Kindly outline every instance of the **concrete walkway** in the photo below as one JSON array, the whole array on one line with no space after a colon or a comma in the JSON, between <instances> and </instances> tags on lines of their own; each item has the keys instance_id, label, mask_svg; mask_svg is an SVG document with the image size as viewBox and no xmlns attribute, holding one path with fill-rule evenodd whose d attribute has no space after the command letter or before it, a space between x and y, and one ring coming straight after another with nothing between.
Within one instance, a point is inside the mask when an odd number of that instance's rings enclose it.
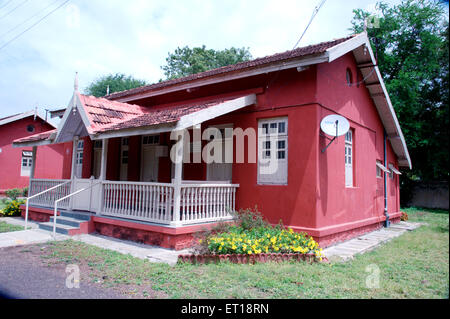
<instances>
[{"instance_id":1,"label":"concrete walkway","mask_svg":"<svg viewBox=\"0 0 450 319\"><path fill-rule=\"evenodd\" d=\"M151 262L159 262L166 263L170 265L175 265L179 254L186 254L190 252L189 249L177 251L154 246L151 246L130 241L118 239L97 234L85 234L73 236L62 235L57 233L56 240L64 240L71 239L79 241L102 248L119 252L123 254L129 254L135 257L148 260ZM53 240L52 232L40 229L38 229L39 223L32 221L28 221L28 227L33 229L26 231L17 231L5 233L0 233L0 247L11 247L16 246L42 243ZM6 217L1 219L9 224L18 225L24 227L25 223L24 219L20 217Z\"/></svg>"},{"instance_id":2,"label":"concrete walkway","mask_svg":"<svg viewBox=\"0 0 450 319\"><path fill-rule=\"evenodd\" d=\"M91 245L115 251L125 254L129 254L135 257L148 260L151 262L159 262L166 263L170 265L176 265L179 254L185 254L190 252L189 249L174 251L176 250L161 248L162 247L151 246L130 241L118 239L97 234L84 234L72 236L72 240L77 240Z\"/></svg>"},{"instance_id":3,"label":"concrete walkway","mask_svg":"<svg viewBox=\"0 0 450 319\"><path fill-rule=\"evenodd\" d=\"M43 243L53 240L64 240L70 237L59 234L58 233L54 239L51 232L38 229L30 229L28 230L16 231L4 233L0 233L0 248L34 244Z\"/></svg>"},{"instance_id":4,"label":"concrete walkway","mask_svg":"<svg viewBox=\"0 0 450 319\"><path fill-rule=\"evenodd\" d=\"M383 228L379 230L371 232L344 242L329 247L323 250L323 254L331 261L346 261L351 259L358 254L362 254L375 248L399 236L408 231L411 231L421 226L423 223L401 222L392 225L388 228Z\"/></svg>"}]
</instances>

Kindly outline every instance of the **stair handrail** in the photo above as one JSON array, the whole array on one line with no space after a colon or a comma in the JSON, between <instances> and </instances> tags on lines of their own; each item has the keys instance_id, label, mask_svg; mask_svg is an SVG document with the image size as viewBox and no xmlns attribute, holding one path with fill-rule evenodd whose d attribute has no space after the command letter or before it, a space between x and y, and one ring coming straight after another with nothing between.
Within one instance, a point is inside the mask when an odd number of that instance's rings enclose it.
<instances>
[{"instance_id":1,"label":"stair handrail","mask_svg":"<svg viewBox=\"0 0 450 319\"><path fill-rule=\"evenodd\" d=\"M25 230L29 229L27 227L29 211L29 200L41 195L47 192L57 188L71 182L71 180L69 180L65 182L52 187L41 192L37 194L27 197L26 201L26 205L25 224Z\"/></svg>"},{"instance_id":2,"label":"stair handrail","mask_svg":"<svg viewBox=\"0 0 450 319\"><path fill-rule=\"evenodd\" d=\"M53 237L55 240L56 236L56 229L57 211L57 206L59 202L77 194L82 192L95 186L102 183L102 181L98 181L100 182L93 183L89 186L78 190L55 201L54 208L53 228Z\"/></svg>"}]
</instances>

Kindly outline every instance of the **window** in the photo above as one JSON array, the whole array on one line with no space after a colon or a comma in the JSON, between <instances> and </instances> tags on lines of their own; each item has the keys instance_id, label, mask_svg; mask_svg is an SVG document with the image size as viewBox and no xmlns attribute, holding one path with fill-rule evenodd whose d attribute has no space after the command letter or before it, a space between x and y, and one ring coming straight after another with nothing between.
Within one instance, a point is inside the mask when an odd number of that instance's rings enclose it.
<instances>
[{"instance_id":1,"label":"window","mask_svg":"<svg viewBox=\"0 0 450 319\"><path fill-rule=\"evenodd\" d=\"M352 130L350 130L346 133L345 138L345 186L348 187L352 187L354 186L353 177L353 160L354 156L353 155L353 134Z\"/></svg>"},{"instance_id":2,"label":"window","mask_svg":"<svg viewBox=\"0 0 450 319\"><path fill-rule=\"evenodd\" d=\"M353 83L353 79L352 72L350 68L347 68L346 71L346 78L348 86L351 87Z\"/></svg>"},{"instance_id":3,"label":"window","mask_svg":"<svg viewBox=\"0 0 450 319\"><path fill-rule=\"evenodd\" d=\"M32 126L31 124L27 126L27 131L30 132L34 132L35 128L33 124Z\"/></svg>"},{"instance_id":4,"label":"window","mask_svg":"<svg viewBox=\"0 0 450 319\"><path fill-rule=\"evenodd\" d=\"M142 144L145 145L155 145L159 144L159 135L150 135L148 136L143 136Z\"/></svg>"},{"instance_id":5,"label":"window","mask_svg":"<svg viewBox=\"0 0 450 319\"><path fill-rule=\"evenodd\" d=\"M376 163L376 174L377 178L383 178L383 172L385 172L389 174L391 172L383 165L381 160L377 160Z\"/></svg>"},{"instance_id":6,"label":"window","mask_svg":"<svg viewBox=\"0 0 450 319\"><path fill-rule=\"evenodd\" d=\"M32 165L32 152L28 151L24 151L22 152L21 167L21 176L30 176L31 169Z\"/></svg>"},{"instance_id":7,"label":"window","mask_svg":"<svg viewBox=\"0 0 450 319\"><path fill-rule=\"evenodd\" d=\"M286 117L281 118L259 120L258 127L258 184L275 184L284 185L288 183L287 174L288 164L287 160L288 156L288 121Z\"/></svg>"}]
</instances>

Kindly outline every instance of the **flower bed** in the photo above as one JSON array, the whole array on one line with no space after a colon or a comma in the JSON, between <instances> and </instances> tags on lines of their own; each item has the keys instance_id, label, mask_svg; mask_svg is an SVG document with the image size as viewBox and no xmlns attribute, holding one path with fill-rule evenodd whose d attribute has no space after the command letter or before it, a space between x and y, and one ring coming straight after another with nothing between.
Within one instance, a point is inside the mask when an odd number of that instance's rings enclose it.
<instances>
[{"instance_id":1,"label":"flower bed","mask_svg":"<svg viewBox=\"0 0 450 319\"><path fill-rule=\"evenodd\" d=\"M179 260L184 262L201 263L215 262L226 260L237 263L248 263L270 261L295 260L323 261L322 250L314 239L305 233L295 233L292 228L285 229L281 224L274 226L263 220L259 212L250 210L246 210L236 213L237 225L223 225L209 233L203 234L198 241L198 245L196 248L196 254L190 255L180 255Z\"/></svg>"},{"instance_id":2,"label":"flower bed","mask_svg":"<svg viewBox=\"0 0 450 319\"><path fill-rule=\"evenodd\" d=\"M185 254L179 255L178 262L183 262L195 264L199 264L216 263L224 261L228 261L233 263L244 264L253 264L256 262L267 262L271 261L275 262L290 261L306 261L310 263L320 261L313 253L306 254L280 253L262 253L260 254L232 254L210 255L205 255ZM327 259L322 257L321 261L325 261Z\"/></svg>"}]
</instances>

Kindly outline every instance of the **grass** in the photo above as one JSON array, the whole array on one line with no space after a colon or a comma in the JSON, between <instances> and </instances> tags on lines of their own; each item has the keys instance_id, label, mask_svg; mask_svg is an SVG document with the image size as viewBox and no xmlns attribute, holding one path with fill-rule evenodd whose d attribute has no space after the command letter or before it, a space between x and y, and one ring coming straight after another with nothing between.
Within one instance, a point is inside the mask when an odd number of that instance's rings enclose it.
<instances>
[{"instance_id":1,"label":"grass","mask_svg":"<svg viewBox=\"0 0 450 319\"><path fill-rule=\"evenodd\" d=\"M0 221L0 233L9 232L15 231L24 230L24 227L16 225L12 225L7 223L3 221Z\"/></svg>"},{"instance_id":2,"label":"grass","mask_svg":"<svg viewBox=\"0 0 450 319\"><path fill-rule=\"evenodd\" d=\"M80 265L83 280L97 282L106 287L112 287L143 298L449 298L449 218L448 211L435 211L410 208L405 210L411 222L424 222L428 224L411 232L407 232L375 250L359 256L345 263L315 264L289 262L248 265L240 265L229 263L202 265L179 264L173 267L163 264L152 263L136 258L71 240L53 243L41 249L44 260L50 263L74 263ZM371 278L371 269L379 269L379 288L367 288L366 281Z\"/></svg>"}]
</instances>

